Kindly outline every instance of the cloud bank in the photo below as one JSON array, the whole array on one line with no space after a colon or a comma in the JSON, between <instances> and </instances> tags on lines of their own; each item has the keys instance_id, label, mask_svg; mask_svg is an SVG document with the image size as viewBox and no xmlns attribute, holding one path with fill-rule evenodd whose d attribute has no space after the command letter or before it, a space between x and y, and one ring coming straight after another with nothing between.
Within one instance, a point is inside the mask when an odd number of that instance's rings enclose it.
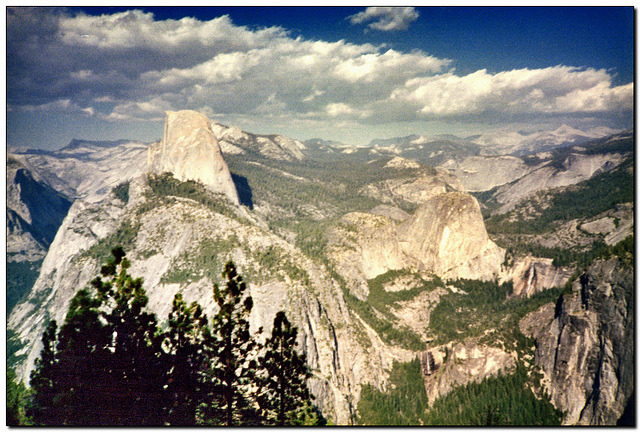
<instances>
[{"instance_id":1,"label":"cloud bank","mask_svg":"<svg viewBox=\"0 0 640 432\"><path fill-rule=\"evenodd\" d=\"M434 57L420 51L405 53L375 45L307 40L293 37L284 29L277 27L253 29L235 25L227 15L204 22L193 18L159 21L151 14L135 10L103 16L72 15L63 10L18 8L7 11L7 105L10 110L33 111L61 111L113 121L163 121L165 110L196 109L213 118L268 122L273 125L299 125L307 127L326 127L337 122L360 125L450 119L476 122L501 115L522 117L555 114L571 116L588 116L631 112L633 105L633 83L614 87L609 71L560 65L542 69L522 69L493 73L481 70L462 76L456 74L453 60ZM416 17L412 8L368 9L349 18L353 22L378 21L368 24L382 30L401 29Z\"/></svg>"}]
</instances>

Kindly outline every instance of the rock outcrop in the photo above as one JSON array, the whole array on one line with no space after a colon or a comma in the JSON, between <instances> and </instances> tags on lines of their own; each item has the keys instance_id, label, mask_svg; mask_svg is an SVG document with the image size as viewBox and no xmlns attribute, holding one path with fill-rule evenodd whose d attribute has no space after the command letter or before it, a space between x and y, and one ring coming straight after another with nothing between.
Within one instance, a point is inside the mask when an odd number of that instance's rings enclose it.
<instances>
[{"instance_id":1,"label":"rock outcrop","mask_svg":"<svg viewBox=\"0 0 640 432\"><path fill-rule=\"evenodd\" d=\"M398 177L369 184L358 191L362 194L392 205L421 205L434 196L440 194L453 191L464 191L463 187L459 179L445 170L437 168L432 172L419 172L408 176ZM422 166L414 161L396 157L385 165L385 169L407 170L411 169L419 170Z\"/></svg>"},{"instance_id":2,"label":"rock outcrop","mask_svg":"<svg viewBox=\"0 0 640 432\"><path fill-rule=\"evenodd\" d=\"M211 127L219 142L223 154L241 154L252 153L265 158L286 161L304 160L306 147L303 142L280 135L259 135L245 132L234 126L227 126L213 122Z\"/></svg>"},{"instance_id":3,"label":"rock outcrop","mask_svg":"<svg viewBox=\"0 0 640 432\"><path fill-rule=\"evenodd\" d=\"M404 251L409 255L416 258L425 268L444 278L465 278L487 280L496 276L504 257L504 251L489 239L477 200L470 195L460 192L451 192L436 195L419 207L411 218L398 227L399 241Z\"/></svg>"},{"instance_id":4,"label":"rock outcrop","mask_svg":"<svg viewBox=\"0 0 640 432\"><path fill-rule=\"evenodd\" d=\"M563 423L570 425L615 425L622 415L634 392L634 272L632 267L621 264L616 257L606 261L596 261L573 285L573 291L560 297L555 307L546 306L524 318L520 326L525 333L534 337L536 342L535 362L541 368L545 377L543 381L554 405L568 413Z\"/></svg>"},{"instance_id":5,"label":"rock outcrop","mask_svg":"<svg viewBox=\"0 0 640 432\"><path fill-rule=\"evenodd\" d=\"M221 150L208 118L204 115L195 111L185 110L177 112L167 111L164 133L162 140L149 146L147 164L149 172L159 174L170 171L180 181L193 180L202 183L211 190L225 195L233 202L238 204L239 200L237 192L227 165L223 158Z\"/></svg>"},{"instance_id":6,"label":"rock outcrop","mask_svg":"<svg viewBox=\"0 0 640 432\"><path fill-rule=\"evenodd\" d=\"M54 238L56 233L68 211L71 205L70 200L46 184L37 174L27 169L24 165L10 155L7 159L7 170L6 174L7 188L6 202L7 206L7 253L20 255L27 260L41 259Z\"/></svg>"},{"instance_id":7,"label":"rock outcrop","mask_svg":"<svg viewBox=\"0 0 640 432\"><path fill-rule=\"evenodd\" d=\"M487 377L496 376L500 373L507 374L512 372L516 366L516 359L514 355L500 349L479 344L471 340L463 342L435 348L430 351L434 356L437 369L435 374L425 378L425 385L429 401L432 402L450 392L457 386L464 386L473 382L480 382Z\"/></svg>"},{"instance_id":8,"label":"rock outcrop","mask_svg":"<svg viewBox=\"0 0 640 432\"><path fill-rule=\"evenodd\" d=\"M391 270L407 269L434 273L445 279L463 278L487 280L497 277L504 259L504 251L489 239L477 200L464 192L449 192L435 195L428 199L409 217L398 217L405 212L392 212L389 206L374 209L376 214L366 213L350 213L342 217L338 223L328 234L328 252L337 269L350 283L350 287L358 297L364 298L368 295L367 280Z\"/></svg>"},{"instance_id":9,"label":"rock outcrop","mask_svg":"<svg viewBox=\"0 0 640 432\"><path fill-rule=\"evenodd\" d=\"M513 265L503 269L500 279L501 283L509 281L513 281L513 294L517 296L529 297L546 289L563 286L570 278L575 270L570 268L557 267L552 264L553 260L549 258L532 257L531 255L516 259Z\"/></svg>"}]
</instances>

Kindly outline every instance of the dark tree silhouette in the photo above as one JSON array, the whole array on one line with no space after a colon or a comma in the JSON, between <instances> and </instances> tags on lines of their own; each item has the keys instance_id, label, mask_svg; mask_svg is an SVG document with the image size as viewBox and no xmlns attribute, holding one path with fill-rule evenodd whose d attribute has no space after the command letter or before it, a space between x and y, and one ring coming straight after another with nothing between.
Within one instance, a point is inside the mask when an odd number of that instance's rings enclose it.
<instances>
[{"instance_id":1,"label":"dark tree silhouette","mask_svg":"<svg viewBox=\"0 0 640 432\"><path fill-rule=\"evenodd\" d=\"M165 335L164 348L169 355L169 368L167 378L168 407L167 420L168 425L195 425L197 421L197 408L204 399L206 389L203 375L207 364L207 359L204 347L209 343L211 338L207 324L207 316L203 314L201 306L194 301L190 306L183 300L182 295L178 293L174 298L172 308L168 318L168 329Z\"/></svg>"},{"instance_id":2,"label":"dark tree silhouette","mask_svg":"<svg viewBox=\"0 0 640 432\"><path fill-rule=\"evenodd\" d=\"M263 372L261 383L261 391L258 397L264 423L275 425L318 425L320 421L319 417L313 412L310 395L306 382L311 376L306 363L304 354L298 354L295 349L296 345L297 328L291 325L283 311L276 313L271 337L265 342L265 354L260 359L260 365Z\"/></svg>"},{"instance_id":3,"label":"dark tree silhouette","mask_svg":"<svg viewBox=\"0 0 640 432\"><path fill-rule=\"evenodd\" d=\"M241 424L256 424L260 423L253 401L256 365L255 357L258 346L250 334L248 318L253 306L252 298L245 294L246 284L238 273L234 264L230 261L225 266L223 277L226 281L224 288L220 289L218 285L214 285L213 295L219 310L212 321L212 339L209 345L210 355L212 359L209 373L211 386L210 393L210 402L206 408L206 416L210 422L229 426Z\"/></svg>"}]
</instances>

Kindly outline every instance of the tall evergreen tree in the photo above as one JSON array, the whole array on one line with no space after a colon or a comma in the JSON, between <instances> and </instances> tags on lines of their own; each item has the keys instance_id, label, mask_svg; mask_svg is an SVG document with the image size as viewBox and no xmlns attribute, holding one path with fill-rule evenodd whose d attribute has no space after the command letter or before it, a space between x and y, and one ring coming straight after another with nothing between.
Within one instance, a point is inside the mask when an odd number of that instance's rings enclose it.
<instances>
[{"instance_id":1,"label":"tall evergreen tree","mask_svg":"<svg viewBox=\"0 0 640 432\"><path fill-rule=\"evenodd\" d=\"M22 381L17 381L15 371L11 368L7 367L6 374L6 388L7 392L6 397L6 424L9 426L22 426L31 425L27 413L28 395L29 392Z\"/></svg>"},{"instance_id":2,"label":"tall evergreen tree","mask_svg":"<svg viewBox=\"0 0 640 432\"><path fill-rule=\"evenodd\" d=\"M260 365L263 373L261 383L261 389L258 399L262 414L263 420L266 424L279 425L320 425L320 418L314 413L310 395L306 382L311 376L306 363L304 354L298 354L295 349L297 345L297 328L291 325L284 312L280 311L276 314L271 337L265 342L265 354L260 359Z\"/></svg>"},{"instance_id":3,"label":"tall evergreen tree","mask_svg":"<svg viewBox=\"0 0 640 432\"><path fill-rule=\"evenodd\" d=\"M197 420L197 408L204 399L205 385L203 374L208 363L204 347L209 343L211 336L207 324L207 318L200 305L194 302L189 305L183 300L182 296L179 292L174 298L171 311L168 318L168 329L165 335L164 350L168 353L169 365L167 380L168 408L167 419L168 425L195 425Z\"/></svg>"},{"instance_id":4,"label":"tall evergreen tree","mask_svg":"<svg viewBox=\"0 0 640 432\"><path fill-rule=\"evenodd\" d=\"M43 338L44 348L31 379L35 395L34 419L40 424L89 426L102 425L155 425L164 423L162 355L155 316L143 311L148 301L140 279L134 279L126 273L129 266L122 248L115 248L109 261L100 271L108 280L96 277L91 284L95 292L85 289L78 291L71 301L64 323L56 339L54 323L49 326Z\"/></svg>"},{"instance_id":5,"label":"tall evergreen tree","mask_svg":"<svg viewBox=\"0 0 640 432\"><path fill-rule=\"evenodd\" d=\"M104 403L105 386L109 385L107 370L108 360L111 354L108 350L110 339L99 310L103 303L86 289L81 289L73 298L58 337L58 345L56 374L58 381L56 409L61 417L58 422L51 425L70 425L75 426L108 424L109 410L100 408Z\"/></svg>"},{"instance_id":6,"label":"tall evergreen tree","mask_svg":"<svg viewBox=\"0 0 640 432\"><path fill-rule=\"evenodd\" d=\"M234 264L230 261L225 266L223 277L226 281L224 288L220 289L218 285L214 285L213 295L219 309L212 321L212 339L209 347L212 360L210 368L210 402L203 413L209 423L216 423L229 426L243 424L259 424L256 408L253 404L252 389L255 385L256 356L257 344L250 334L248 320L253 304L251 296L245 295L246 285L238 273Z\"/></svg>"},{"instance_id":7,"label":"tall evergreen tree","mask_svg":"<svg viewBox=\"0 0 640 432\"><path fill-rule=\"evenodd\" d=\"M103 396L111 412L107 424L130 425L160 425L164 423L163 360L163 353L161 348L162 338L159 332L155 315L144 310L148 302L141 278L132 278L126 270L131 266L120 246L112 250L113 258L101 271L103 276L111 279L106 283L97 278L93 283L100 295L105 295L106 303L102 317L107 323L105 327L111 340L107 348L110 354L106 365L107 382Z\"/></svg>"},{"instance_id":8,"label":"tall evergreen tree","mask_svg":"<svg viewBox=\"0 0 640 432\"><path fill-rule=\"evenodd\" d=\"M55 399L59 389L56 375L57 363L56 359L57 329L57 323L53 319L48 325L42 337L43 348L40 356L35 363L35 367L30 376L30 383L33 393L31 411L31 415L35 424L37 425L60 424L57 416L56 401Z\"/></svg>"}]
</instances>

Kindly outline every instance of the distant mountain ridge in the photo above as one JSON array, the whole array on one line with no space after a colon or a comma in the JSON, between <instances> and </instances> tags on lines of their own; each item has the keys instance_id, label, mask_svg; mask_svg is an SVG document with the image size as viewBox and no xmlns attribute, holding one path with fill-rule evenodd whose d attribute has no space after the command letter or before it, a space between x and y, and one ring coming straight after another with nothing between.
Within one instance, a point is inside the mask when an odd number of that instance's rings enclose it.
<instances>
[{"instance_id":1,"label":"distant mountain ridge","mask_svg":"<svg viewBox=\"0 0 640 432\"><path fill-rule=\"evenodd\" d=\"M226 260L232 259L247 282L255 305L250 319L253 332L262 325L268 334L274 312L283 309L299 329L299 344L315 374L309 384L319 410L337 424L351 424L356 420L361 389L367 385L386 392L394 363L411 361L428 346L440 369L428 390L430 402L467 383L511 373L516 364L547 364L550 358L540 359L538 348L516 341L519 314L530 313L542 305L552 310L574 268L553 266L552 259L525 252L512 252L492 238L481 212L481 204L509 197L498 205L510 205L535 189L578 183L604 172L627 167L634 148L632 131L520 156L498 154L476 143L446 134L431 138L412 135L371 147L340 147L323 140L300 141L281 135L258 135L200 118L195 133L214 134L233 182L245 199L228 200L196 181L183 182L176 167L186 160L189 170L209 169L204 156L190 161L179 156L194 141L191 133L176 133L177 145L158 153L161 143L75 141L55 152L15 154L25 172L73 202L47 252L32 291L17 304L8 319L10 358L25 378L37 357L43 328L49 319L62 320L74 291L87 286L114 245L123 244L132 263L131 275L143 278L150 309L164 321L176 291L189 301L198 301L209 315L215 310L210 290ZM627 233L634 222L628 215L632 202L585 220L569 221L574 230L588 230L605 238L618 232ZM513 291L501 286L519 309L509 309L508 299L491 294L497 283L513 283ZM627 388L623 394L605 397L616 400L616 408L608 418L615 418L628 399ZM483 303L473 303L471 309L462 307L466 298L478 298L497 307L483 310ZM435 324L445 316L444 330ZM468 194L472 183L480 193ZM558 408L567 408L559 398ZM557 373L552 365L546 373Z\"/></svg>"}]
</instances>

